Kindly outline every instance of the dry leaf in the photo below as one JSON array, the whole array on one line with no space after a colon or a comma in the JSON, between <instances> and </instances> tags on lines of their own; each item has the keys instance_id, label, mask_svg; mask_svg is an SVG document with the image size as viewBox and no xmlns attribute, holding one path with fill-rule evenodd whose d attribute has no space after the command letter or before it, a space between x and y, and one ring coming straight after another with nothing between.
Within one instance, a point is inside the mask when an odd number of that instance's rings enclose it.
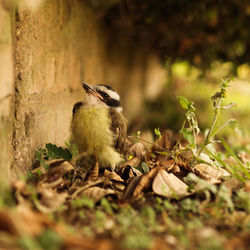
<instances>
[{"instance_id":1,"label":"dry leaf","mask_svg":"<svg viewBox=\"0 0 250 250\"><path fill-rule=\"evenodd\" d=\"M3 231L15 236L19 234L14 222L13 221L13 216L12 218L8 211L0 209L0 231Z\"/></svg>"},{"instance_id":2,"label":"dry leaf","mask_svg":"<svg viewBox=\"0 0 250 250\"><path fill-rule=\"evenodd\" d=\"M189 193L187 191L188 186L173 174L171 173L167 173L164 169L160 169L158 173L154 179L152 186L153 190L156 194L161 195L168 198L175 198L176 196L181 197L183 197L189 195Z\"/></svg>"},{"instance_id":3,"label":"dry leaf","mask_svg":"<svg viewBox=\"0 0 250 250\"><path fill-rule=\"evenodd\" d=\"M62 177L59 177L59 178L55 180L52 182L48 182L48 180L46 178L42 181L39 183L39 186L42 188L49 189L51 189L49 188L54 189L61 186L62 185L64 181Z\"/></svg>"},{"instance_id":4,"label":"dry leaf","mask_svg":"<svg viewBox=\"0 0 250 250\"><path fill-rule=\"evenodd\" d=\"M172 159L165 161L161 161L159 164L168 171L169 171L174 167L175 163L176 162Z\"/></svg>"},{"instance_id":5,"label":"dry leaf","mask_svg":"<svg viewBox=\"0 0 250 250\"><path fill-rule=\"evenodd\" d=\"M53 174L51 173L55 173L62 176L63 175L72 170L74 170L74 168L69 162L64 160L63 162L62 160L60 161L50 163L50 167L48 173Z\"/></svg>"},{"instance_id":6,"label":"dry leaf","mask_svg":"<svg viewBox=\"0 0 250 250\"><path fill-rule=\"evenodd\" d=\"M161 150L166 149L170 150L174 144L176 140L176 136L174 134L171 130L166 130L161 133L161 138L157 140L155 144L157 144L152 147L152 151L163 151Z\"/></svg>"},{"instance_id":7,"label":"dry leaf","mask_svg":"<svg viewBox=\"0 0 250 250\"><path fill-rule=\"evenodd\" d=\"M67 162L65 159L61 158L59 159L51 159L47 161L47 162L50 167L51 168L56 167L54 166L62 165L62 163Z\"/></svg>"},{"instance_id":8,"label":"dry leaf","mask_svg":"<svg viewBox=\"0 0 250 250\"><path fill-rule=\"evenodd\" d=\"M17 210L19 217L17 227L19 230L21 234L38 235L46 228L53 225L53 221L45 214L34 211L31 207L27 202L20 204L17 206Z\"/></svg>"},{"instance_id":9,"label":"dry leaf","mask_svg":"<svg viewBox=\"0 0 250 250\"><path fill-rule=\"evenodd\" d=\"M129 152L129 153L127 154L132 155L137 158L141 161L144 159L146 152L144 147L142 143L136 143L134 144L130 147Z\"/></svg>"},{"instance_id":10,"label":"dry leaf","mask_svg":"<svg viewBox=\"0 0 250 250\"><path fill-rule=\"evenodd\" d=\"M158 172L160 168L156 167L156 168L151 169L147 174L143 175L140 181L136 187L133 193L133 196L138 196L143 190L148 189L151 185L152 182L154 178Z\"/></svg>"},{"instance_id":11,"label":"dry leaf","mask_svg":"<svg viewBox=\"0 0 250 250\"><path fill-rule=\"evenodd\" d=\"M106 196L111 194L115 194L115 191L111 189L106 189L98 187L95 187L95 186L84 190L81 194L82 194L88 197L89 198L91 198L96 202L100 201L102 198Z\"/></svg>"},{"instance_id":12,"label":"dry leaf","mask_svg":"<svg viewBox=\"0 0 250 250\"><path fill-rule=\"evenodd\" d=\"M138 184L142 178L142 175L138 176L133 178L132 179L129 183L123 195L123 199L125 200L131 198L133 194L133 192L135 188Z\"/></svg>"},{"instance_id":13,"label":"dry leaf","mask_svg":"<svg viewBox=\"0 0 250 250\"><path fill-rule=\"evenodd\" d=\"M3 250L20 250L20 247L17 247L16 240L17 242L17 237L3 231L0 231L0 249Z\"/></svg>"},{"instance_id":14,"label":"dry leaf","mask_svg":"<svg viewBox=\"0 0 250 250\"><path fill-rule=\"evenodd\" d=\"M38 193L39 200L35 200L34 203L35 205L38 210L44 213L49 213L57 210L60 205L63 204L68 196L68 195L66 192L62 193L58 193L52 189L45 188L39 187L37 191L37 195Z\"/></svg>"},{"instance_id":15,"label":"dry leaf","mask_svg":"<svg viewBox=\"0 0 250 250\"><path fill-rule=\"evenodd\" d=\"M195 165L194 169L200 171L204 174L208 176L216 179L220 179L224 177L230 176L230 174L225 170L220 167L212 165L204 164L205 163L202 163Z\"/></svg>"},{"instance_id":16,"label":"dry leaf","mask_svg":"<svg viewBox=\"0 0 250 250\"><path fill-rule=\"evenodd\" d=\"M120 164L119 169L120 172L120 168L121 169L128 166L133 167L137 167L139 166L141 161L140 160L139 158L135 157L129 160L124 163Z\"/></svg>"},{"instance_id":17,"label":"dry leaf","mask_svg":"<svg viewBox=\"0 0 250 250\"><path fill-rule=\"evenodd\" d=\"M112 182L112 186L116 191L120 191L120 192L124 191L126 186L123 180L123 182L118 181L114 181Z\"/></svg>"},{"instance_id":18,"label":"dry leaf","mask_svg":"<svg viewBox=\"0 0 250 250\"><path fill-rule=\"evenodd\" d=\"M245 182L245 184L244 191L250 193L250 181L249 180Z\"/></svg>"},{"instance_id":19,"label":"dry leaf","mask_svg":"<svg viewBox=\"0 0 250 250\"><path fill-rule=\"evenodd\" d=\"M20 180L13 180L12 185L12 186L14 190L14 194L16 199L20 202L22 202L25 197L29 197L33 194L32 193L27 187L26 183Z\"/></svg>"},{"instance_id":20,"label":"dry leaf","mask_svg":"<svg viewBox=\"0 0 250 250\"><path fill-rule=\"evenodd\" d=\"M108 179L117 181L124 182L124 181L116 172L112 172L106 169L105 169L104 173L104 177L108 178Z\"/></svg>"},{"instance_id":21,"label":"dry leaf","mask_svg":"<svg viewBox=\"0 0 250 250\"><path fill-rule=\"evenodd\" d=\"M87 179L92 181L96 181L98 179L99 175L99 164L100 163L96 162L94 167L89 171Z\"/></svg>"},{"instance_id":22,"label":"dry leaf","mask_svg":"<svg viewBox=\"0 0 250 250\"><path fill-rule=\"evenodd\" d=\"M129 181L131 178L142 175L142 173L137 169L134 167L138 167L140 165L140 161L136 156L128 161L120 165L118 172L122 179L126 181Z\"/></svg>"}]
</instances>

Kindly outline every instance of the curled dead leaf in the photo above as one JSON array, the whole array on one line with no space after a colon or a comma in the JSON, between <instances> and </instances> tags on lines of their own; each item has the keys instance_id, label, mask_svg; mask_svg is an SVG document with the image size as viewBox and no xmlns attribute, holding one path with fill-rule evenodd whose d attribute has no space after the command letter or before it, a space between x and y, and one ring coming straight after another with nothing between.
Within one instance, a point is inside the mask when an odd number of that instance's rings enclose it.
<instances>
[{"instance_id":1,"label":"curled dead leaf","mask_svg":"<svg viewBox=\"0 0 250 250\"><path fill-rule=\"evenodd\" d=\"M141 161L140 160L139 158L135 157L129 160L124 163L120 164L119 169L119 170L123 168L128 166L133 167L137 167L139 166Z\"/></svg>"},{"instance_id":2,"label":"curled dead leaf","mask_svg":"<svg viewBox=\"0 0 250 250\"><path fill-rule=\"evenodd\" d=\"M17 210L19 218L16 225L21 234L34 235L39 235L46 228L53 226L53 222L46 214L34 211L30 205L29 203L25 202L26 203L22 203L17 206Z\"/></svg>"},{"instance_id":3,"label":"curled dead leaf","mask_svg":"<svg viewBox=\"0 0 250 250\"><path fill-rule=\"evenodd\" d=\"M97 161L94 166L89 172L87 178L88 180L95 181L98 179L99 175L99 164Z\"/></svg>"},{"instance_id":4,"label":"curled dead leaf","mask_svg":"<svg viewBox=\"0 0 250 250\"><path fill-rule=\"evenodd\" d=\"M55 188L60 186L63 185L64 181L64 180L62 177L66 174L72 171L74 171L74 167L68 162L62 159L58 159L56 160L52 160L48 161L50 167L39 183L39 186L45 188Z\"/></svg>"},{"instance_id":5,"label":"curled dead leaf","mask_svg":"<svg viewBox=\"0 0 250 250\"><path fill-rule=\"evenodd\" d=\"M57 193L55 190L46 188L42 188L40 187L37 191L38 199L34 201L34 203L37 209L42 212L45 213L49 213L55 211L60 205L64 203L68 195L66 192L62 193Z\"/></svg>"},{"instance_id":6,"label":"curled dead leaf","mask_svg":"<svg viewBox=\"0 0 250 250\"><path fill-rule=\"evenodd\" d=\"M162 161L161 160L160 165L168 171L172 170L173 166L174 168L175 163L176 162L172 159L168 160Z\"/></svg>"},{"instance_id":7,"label":"curled dead leaf","mask_svg":"<svg viewBox=\"0 0 250 250\"><path fill-rule=\"evenodd\" d=\"M125 200L131 198L133 194L133 192L135 188L138 184L140 181L142 177L142 175L132 178L125 190L124 194L123 195L123 199Z\"/></svg>"},{"instance_id":8,"label":"curled dead leaf","mask_svg":"<svg viewBox=\"0 0 250 250\"><path fill-rule=\"evenodd\" d=\"M144 159L146 152L144 147L142 143L136 143L132 145L129 150L129 155L132 155L137 158L141 161Z\"/></svg>"},{"instance_id":9,"label":"curled dead leaf","mask_svg":"<svg viewBox=\"0 0 250 250\"><path fill-rule=\"evenodd\" d=\"M124 181L122 182L118 181L114 181L112 182L112 186L116 191L120 191L120 192L124 191L126 186L125 187L125 182Z\"/></svg>"},{"instance_id":10,"label":"curled dead leaf","mask_svg":"<svg viewBox=\"0 0 250 250\"><path fill-rule=\"evenodd\" d=\"M61 158L59 159L51 159L47 161L47 162L50 167L51 168L55 167L59 165L61 165L65 162L67 162L65 159Z\"/></svg>"},{"instance_id":11,"label":"curled dead leaf","mask_svg":"<svg viewBox=\"0 0 250 250\"><path fill-rule=\"evenodd\" d=\"M120 165L118 172L122 179L126 181L129 180L134 177L142 175L142 173L137 169L134 167L138 167L140 165L140 161L136 156L128 161Z\"/></svg>"},{"instance_id":12,"label":"curled dead leaf","mask_svg":"<svg viewBox=\"0 0 250 250\"><path fill-rule=\"evenodd\" d=\"M51 189L61 186L64 181L62 177L58 177L58 178L52 181L48 181L48 179L46 178L39 183L39 186L42 188L53 188Z\"/></svg>"},{"instance_id":13,"label":"curled dead leaf","mask_svg":"<svg viewBox=\"0 0 250 250\"><path fill-rule=\"evenodd\" d=\"M148 173L143 175L137 186L136 185L135 189L133 193L133 196L137 196L144 190L148 189L151 185L154 178L160 169L161 168L158 167L151 169Z\"/></svg>"},{"instance_id":14,"label":"curled dead leaf","mask_svg":"<svg viewBox=\"0 0 250 250\"><path fill-rule=\"evenodd\" d=\"M169 198L176 198L176 196L180 197L184 197L190 194L187 191L188 186L173 174L171 173L167 173L164 169L160 169L154 179L152 186L153 191L157 194Z\"/></svg>"},{"instance_id":15,"label":"curled dead leaf","mask_svg":"<svg viewBox=\"0 0 250 250\"><path fill-rule=\"evenodd\" d=\"M103 197L107 197L106 196L111 194L115 194L115 191L109 188L107 189L102 188L94 186L84 190L81 194L87 196L87 197L92 199L96 202L100 201Z\"/></svg>"},{"instance_id":16,"label":"curled dead leaf","mask_svg":"<svg viewBox=\"0 0 250 250\"><path fill-rule=\"evenodd\" d=\"M105 169L104 173L104 177L108 178L108 179L117 181L124 182L124 181L116 172L112 172L106 169Z\"/></svg>"},{"instance_id":17,"label":"curled dead leaf","mask_svg":"<svg viewBox=\"0 0 250 250\"><path fill-rule=\"evenodd\" d=\"M195 165L194 169L199 171L206 175L206 176L215 178L216 179L221 179L221 178L230 176L230 174L225 170L218 166L210 165L202 163Z\"/></svg>"},{"instance_id":18,"label":"curled dead leaf","mask_svg":"<svg viewBox=\"0 0 250 250\"><path fill-rule=\"evenodd\" d=\"M3 231L12 235L17 235L19 234L15 224L13 221L13 219L9 213L8 211L4 210L1 209L0 212L0 231Z\"/></svg>"},{"instance_id":19,"label":"curled dead leaf","mask_svg":"<svg viewBox=\"0 0 250 250\"><path fill-rule=\"evenodd\" d=\"M12 182L12 186L14 190L14 195L16 199L20 202L24 199L31 196L32 194L31 190L27 188L27 184L23 181L19 180L15 180Z\"/></svg>"}]
</instances>

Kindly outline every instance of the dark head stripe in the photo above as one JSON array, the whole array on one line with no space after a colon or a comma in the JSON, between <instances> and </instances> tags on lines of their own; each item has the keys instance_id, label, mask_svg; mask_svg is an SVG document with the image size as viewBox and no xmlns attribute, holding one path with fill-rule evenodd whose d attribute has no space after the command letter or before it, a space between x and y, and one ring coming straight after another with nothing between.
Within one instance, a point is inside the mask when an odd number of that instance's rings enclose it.
<instances>
[{"instance_id":1,"label":"dark head stripe","mask_svg":"<svg viewBox=\"0 0 250 250\"><path fill-rule=\"evenodd\" d=\"M113 99L107 99L109 100L105 101L106 104L111 107L120 107L121 106L120 101Z\"/></svg>"},{"instance_id":2,"label":"dark head stripe","mask_svg":"<svg viewBox=\"0 0 250 250\"><path fill-rule=\"evenodd\" d=\"M113 107L119 107L121 106L120 101L112 98L105 92L101 90L97 89L96 90L103 98L103 102L105 102L108 106ZM109 88L105 85L101 85L104 86L107 88Z\"/></svg>"},{"instance_id":3,"label":"dark head stripe","mask_svg":"<svg viewBox=\"0 0 250 250\"><path fill-rule=\"evenodd\" d=\"M96 91L105 99L103 100L110 98L108 94L105 92L98 89ZM107 97L107 95L108 95L108 96Z\"/></svg>"}]
</instances>

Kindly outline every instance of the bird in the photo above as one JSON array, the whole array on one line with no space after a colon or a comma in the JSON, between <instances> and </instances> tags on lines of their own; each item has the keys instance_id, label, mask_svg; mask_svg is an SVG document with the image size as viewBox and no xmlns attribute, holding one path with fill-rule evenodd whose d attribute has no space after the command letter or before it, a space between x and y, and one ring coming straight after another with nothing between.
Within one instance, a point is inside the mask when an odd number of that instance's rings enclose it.
<instances>
[{"instance_id":1,"label":"bird","mask_svg":"<svg viewBox=\"0 0 250 250\"><path fill-rule=\"evenodd\" d=\"M78 102L73 106L72 123L71 125L73 138L80 154L85 152L97 162L98 162L101 168L107 168L112 170L112 173L123 159L123 155L126 151L127 127L127 121L122 113L123 109L120 102L120 96L113 88L105 84L101 84L91 85L86 83L82 83L82 86L86 93L85 100L84 102Z\"/></svg>"}]
</instances>

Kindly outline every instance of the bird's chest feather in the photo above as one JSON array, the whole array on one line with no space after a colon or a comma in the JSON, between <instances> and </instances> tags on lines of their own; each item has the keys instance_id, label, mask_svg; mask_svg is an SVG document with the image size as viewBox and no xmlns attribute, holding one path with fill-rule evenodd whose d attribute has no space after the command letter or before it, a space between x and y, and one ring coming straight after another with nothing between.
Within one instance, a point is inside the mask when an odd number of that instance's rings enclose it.
<instances>
[{"instance_id":1,"label":"bird's chest feather","mask_svg":"<svg viewBox=\"0 0 250 250\"><path fill-rule=\"evenodd\" d=\"M108 108L104 107L85 107L80 109L74 117L75 121L72 123L74 124L72 128L73 135L78 145L83 149L81 150L94 151L98 148L102 148L102 147L111 145L113 140L112 135L110 128L111 120L109 116L109 112Z\"/></svg>"}]
</instances>

